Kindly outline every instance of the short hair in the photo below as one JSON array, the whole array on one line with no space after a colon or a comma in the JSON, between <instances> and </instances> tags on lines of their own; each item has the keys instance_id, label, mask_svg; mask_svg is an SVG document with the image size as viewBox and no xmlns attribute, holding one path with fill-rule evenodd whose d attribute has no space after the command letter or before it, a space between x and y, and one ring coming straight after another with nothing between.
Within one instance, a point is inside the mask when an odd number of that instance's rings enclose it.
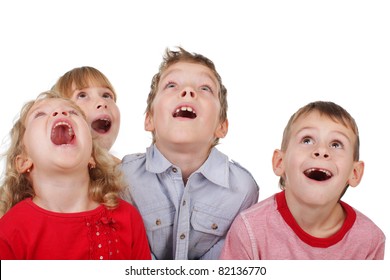
<instances>
[{"instance_id":1,"label":"short hair","mask_svg":"<svg viewBox=\"0 0 390 280\"><path fill-rule=\"evenodd\" d=\"M219 98L221 108L219 117L221 121L225 121L227 118L228 103L227 102L227 88L223 85L221 76L219 75L213 62L208 58L200 54L195 53L191 53L187 51L181 47L177 47L178 50L170 50L168 47L165 51L165 55L163 56L163 60L159 67L159 71L153 77L151 82L150 91L148 95L147 102L147 106L145 112L146 113L152 114L152 105L157 93L158 89L158 85L160 81L162 74L171 66L179 62L187 62L199 64L203 65L210 69L215 76L218 82L219 88L218 96ZM219 143L217 138L213 145L214 146ZM153 133L153 144L155 141L155 137Z\"/></svg>"}]
</instances>

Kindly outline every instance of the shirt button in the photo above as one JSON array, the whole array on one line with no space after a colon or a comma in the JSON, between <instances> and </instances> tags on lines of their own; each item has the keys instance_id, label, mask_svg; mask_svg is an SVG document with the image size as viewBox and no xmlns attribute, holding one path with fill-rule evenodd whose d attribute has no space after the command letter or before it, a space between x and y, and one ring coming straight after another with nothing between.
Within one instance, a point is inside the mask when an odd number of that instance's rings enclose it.
<instances>
[{"instance_id":1,"label":"shirt button","mask_svg":"<svg viewBox=\"0 0 390 280\"><path fill-rule=\"evenodd\" d=\"M181 234L180 237L180 239L183 239L181 240L185 239L186 235L185 237L185 234Z\"/></svg>"},{"instance_id":2,"label":"shirt button","mask_svg":"<svg viewBox=\"0 0 390 280\"><path fill-rule=\"evenodd\" d=\"M161 225L161 220L159 219L157 219L155 223L157 226Z\"/></svg>"},{"instance_id":3,"label":"shirt button","mask_svg":"<svg viewBox=\"0 0 390 280\"><path fill-rule=\"evenodd\" d=\"M174 173L177 173L178 169L177 171L177 168L173 167L172 170Z\"/></svg>"},{"instance_id":4,"label":"shirt button","mask_svg":"<svg viewBox=\"0 0 390 280\"><path fill-rule=\"evenodd\" d=\"M211 227L213 230L217 230L218 229L218 225L214 223L214 225L213 223Z\"/></svg>"},{"instance_id":5,"label":"shirt button","mask_svg":"<svg viewBox=\"0 0 390 280\"><path fill-rule=\"evenodd\" d=\"M186 204L186 200L184 200L182 204L184 207Z\"/></svg>"}]
</instances>

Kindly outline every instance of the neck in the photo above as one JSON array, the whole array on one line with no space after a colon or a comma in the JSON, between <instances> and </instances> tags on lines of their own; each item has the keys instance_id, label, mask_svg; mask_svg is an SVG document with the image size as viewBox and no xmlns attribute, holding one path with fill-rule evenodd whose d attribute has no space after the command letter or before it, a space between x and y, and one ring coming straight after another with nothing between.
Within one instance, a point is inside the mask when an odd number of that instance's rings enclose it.
<instances>
[{"instance_id":1,"label":"neck","mask_svg":"<svg viewBox=\"0 0 390 280\"><path fill-rule=\"evenodd\" d=\"M315 237L320 238L326 238L331 236L340 230L345 220L345 213L340 203L336 203L331 205L319 206L308 205L300 201L293 201L296 199L293 197L288 195L288 192L286 192L286 199L289 209L298 225L307 233Z\"/></svg>"},{"instance_id":2,"label":"neck","mask_svg":"<svg viewBox=\"0 0 390 280\"><path fill-rule=\"evenodd\" d=\"M34 170L34 174L31 174L35 193L35 197L33 199L34 203L43 208L50 211L67 213L74 212L80 212L95 209L99 204L89 199L89 188L90 180L88 171L78 174L74 174L52 173L48 172L40 173L36 170Z\"/></svg>"},{"instance_id":3,"label":"neck","mask_svg":"<svg viewBox=\"0 0 390 280\"><path fill-rule=\"evenodd\" d=\"M201 167L208 157L210 152L210 148L208 147L201 149L198 147L194 148L189 146L183 147L178 145L174 145L171 149L166 147L162 147L156 143L156 145L159 150L164 156L166 158L173 164L181 169L182 174L185 184L190 175Z\"/></svg>"}]
</instances>

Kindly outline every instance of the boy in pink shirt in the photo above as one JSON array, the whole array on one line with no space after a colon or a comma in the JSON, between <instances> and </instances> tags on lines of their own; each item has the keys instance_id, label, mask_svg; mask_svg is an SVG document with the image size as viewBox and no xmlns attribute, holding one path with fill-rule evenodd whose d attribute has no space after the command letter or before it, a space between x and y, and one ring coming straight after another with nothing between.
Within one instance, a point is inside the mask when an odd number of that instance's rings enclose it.
<instances>
[{"instance_id":1,"label":"boy in pink shirt","mask_svg":"<svg viewBox=\"0 0 390 280\"><path fill-rule=\"evenodd\" d=\"M330 102L317 101L308 104L297 111L290 119L284 131L281 149L274 150L272 162L274 173L280 177L280 186L282 191L245 210L238 215L230 228L220 258L225 259L372 259L384 259L385 236L382 231L367 217L341 200L348 186L355 187L360 183L364 169L364 163L359 160L359 138L357 125L349 113L337 104Z\"/></svg>"}]
</instances>

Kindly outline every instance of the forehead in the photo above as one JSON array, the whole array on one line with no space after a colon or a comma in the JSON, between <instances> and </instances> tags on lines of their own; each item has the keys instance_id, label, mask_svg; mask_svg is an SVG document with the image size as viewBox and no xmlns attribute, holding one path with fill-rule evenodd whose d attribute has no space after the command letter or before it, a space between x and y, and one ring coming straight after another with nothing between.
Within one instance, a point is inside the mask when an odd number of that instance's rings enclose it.
<instances>
[{"instance_id":1,"label":"forehead","mask_svg":"<svg viewBox=\"0 0 390 280\"><path fill-rule=\"evenodd\" d=\"M355 133L352 128L346 125L334 118L325 114L322 114L318 111L312 111L303 114L298 117L294 121L291 126L291 131L297 132L302 130L306 128L308 129L313 128L321 128L325 127L333 131L342 133L352 139L356 137Z\"/></svg>"},{"instance_id":2,"label":"forehead","mask_svg":"<svg viewBox=\"0 0 390 280\"><path fill-rule=\"evenodd\" d=\"M205 65L199 63L193 62L186 62L180 61L182 62L177 62L173 64L168 67L162 72L161 79L163 79L168 76L173 75L194 74L198 76L211 79L213 82L217 83L217 79L214 73L210 68Z\"/></svg>"}]
</instances>

